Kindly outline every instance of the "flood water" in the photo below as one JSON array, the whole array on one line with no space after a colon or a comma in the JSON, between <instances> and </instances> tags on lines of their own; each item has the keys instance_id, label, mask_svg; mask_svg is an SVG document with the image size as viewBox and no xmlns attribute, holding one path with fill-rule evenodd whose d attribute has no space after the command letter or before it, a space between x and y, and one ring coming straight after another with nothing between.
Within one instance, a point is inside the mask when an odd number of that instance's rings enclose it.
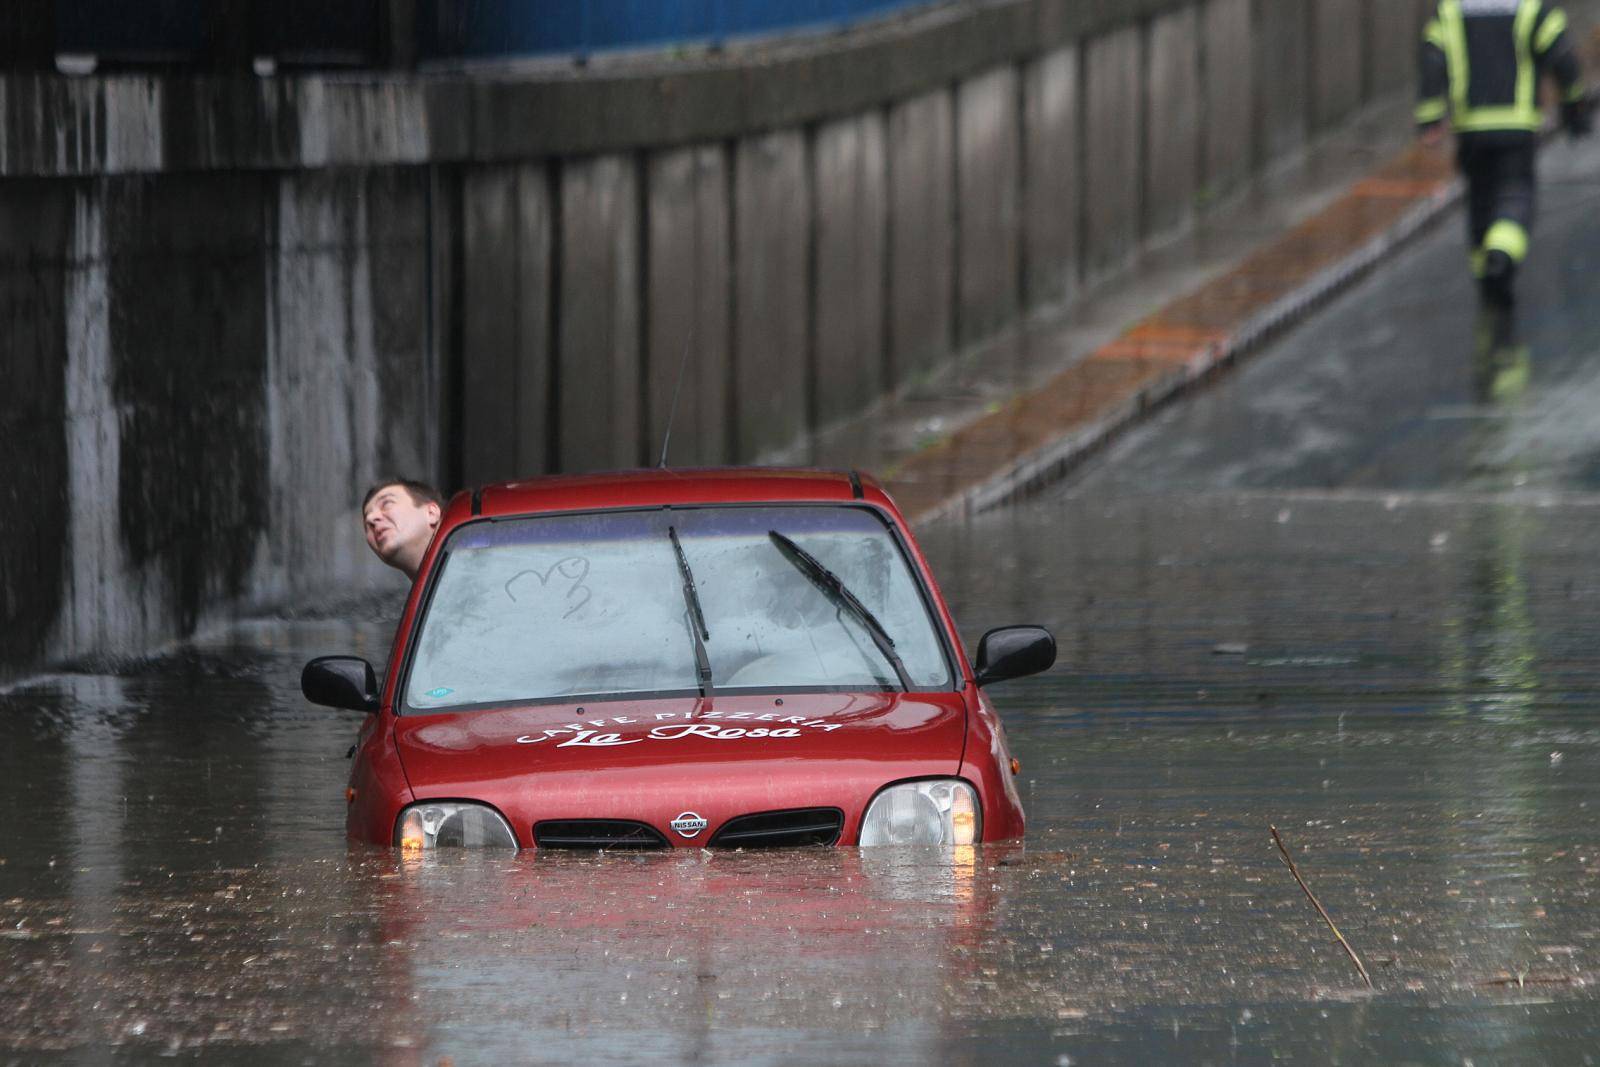
<instances>
[{"instance_id":1,"label":"flood water","mask_svg":"<svg viewBox=\"0 0 1600 1067\"><path fill-rule=\"evenodd\" d=\"M1600 579L1595 568L1600 332L1592 179L1549 186L1547 227L1523 314L1528 345L1480 387L1464 288L1425 283L1460 271L1458 237L1433 235L1255 363L1165 414L1047 500L921 534L969 643L991 625L1037 621L1057 632L1062 660L1051 674L997 686L1031 823L1021 846L937 853L842 849L750 854L444 856L410 863L385 850L349 849L342 834L347 751L361 717L307 706L297 689L304 659L340 650L383 660L396 603L363 604L323 617L260 621L150 661L60 673L1 693L0 806L11 818L0 852L0 1064L202 1059L244 1063L1251 1063L1586 1064L1600 1059ZM1280 859L1271 826L1374 979L1369 992Z\"/></svg>"},{"instance_id":2,"label":"flood water","mask_svg":"<svg viewBox=\"0 0 1600 1067\"><path fill-rule=\"evenodd\" d=\"M358 716L306 706L296 690L300 662L332 648L383 656L384 625L320 619L250 624L213 643L108 674L61 674L0 697L10 736L0 758L0 800L14 821L0 849L0 1046L14 1063L218 1055L245 1062L981 1062L1000 1054L1027 1062L1592 1062L1599 1043L1600 729L1595 728L1599 589L1591 564L1597 502L1523 503L1209 494L1050 503L929 532L925 539L970 640L994 623L1041 621L1059 634L1063 662L1052 674L999 688L1031 821L1024 847L940 854L836 850L631 856L460 856L407 864L384 850L348 849L341 833L345 756ZM1270 825L1374 977L1369 993L1278 857Z\"/></svg>"}]
</instances>

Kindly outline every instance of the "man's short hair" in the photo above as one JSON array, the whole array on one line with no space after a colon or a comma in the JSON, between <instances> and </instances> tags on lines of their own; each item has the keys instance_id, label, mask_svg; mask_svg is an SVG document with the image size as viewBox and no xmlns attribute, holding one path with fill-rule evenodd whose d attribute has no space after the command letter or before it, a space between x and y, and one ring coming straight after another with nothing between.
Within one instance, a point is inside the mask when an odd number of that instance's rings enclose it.
<instances>
[{"instance_id":1,"label":"man's short hair","mask_svg":"<svg viewBox=\"0 0 1600 1067\"><path fill-rule=\"evenodd\" d=\"M375 483L366 491L360 507L363 512L372 499L382 490L391 486L400 486L407 491L415 505L420 507L430 502L443 508L445 502L438 490L426 483L411 479L397 477L381 480Z\"/></svg>"}]
</instances>

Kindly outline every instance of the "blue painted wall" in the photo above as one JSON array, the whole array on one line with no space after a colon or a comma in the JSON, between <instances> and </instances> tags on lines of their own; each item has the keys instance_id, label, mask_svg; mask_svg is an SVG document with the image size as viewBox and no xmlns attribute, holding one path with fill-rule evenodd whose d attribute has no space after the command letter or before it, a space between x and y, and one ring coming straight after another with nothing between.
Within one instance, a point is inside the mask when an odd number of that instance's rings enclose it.
<instances>
[{"instance_id":1,"label":"blue painted wall","mask_svg":"<svg viewBox=\"0 0 1600 1067\"><path fill-rule=\"evenodd\" d=\"M418 16L419 53L425 57L474 57L577 53L684 43L717 42L733 37L780 32L787 29L823 29L845 25L896 10L928 6L931 0L420 0Z\"/></svg>"},{"instance_id":2,"label":"blue painted wall","mask_svg":"<svg viewBox=\"0 0 1600 1067\"><path fill-rule=\"evenodd\" d=\"M425 59L587 53L717 41L750 35L836 28L896 10L927 6L937 0L415 0L415 54ZM223 37L243 53L334 65L361 65L378 60L384 15L376 0L55 0L56 46L59 51L89 53L127 62L201 62Z\"/></svg>"}]
</instances>

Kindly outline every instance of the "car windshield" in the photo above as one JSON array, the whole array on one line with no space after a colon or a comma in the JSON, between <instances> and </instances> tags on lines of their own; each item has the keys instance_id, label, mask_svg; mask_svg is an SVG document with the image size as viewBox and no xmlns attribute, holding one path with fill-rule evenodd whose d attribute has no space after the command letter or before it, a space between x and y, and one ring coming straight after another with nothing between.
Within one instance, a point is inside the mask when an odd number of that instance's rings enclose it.
<instances>
[{"instance_id":1,"label":"car windshield","mask_svg":"<svg viewBox=\"0 0 1600 1067\"><path fill-rule=\"evenodd\" d=\"M896 657L910 686L923 691L951 687L951 672L927 603L898 542L879 514L863 506L829 506L681 508L546 516L466 524L451 535L419 630L404 693L404 707L421 713L466 705L700 691L694 619L673 537L681 548L701 606L712 690L901 689ZM868 621L781 546L786 539L828 570L881 626L888 644L874 638Z\"/></svg>"}]
</instances>

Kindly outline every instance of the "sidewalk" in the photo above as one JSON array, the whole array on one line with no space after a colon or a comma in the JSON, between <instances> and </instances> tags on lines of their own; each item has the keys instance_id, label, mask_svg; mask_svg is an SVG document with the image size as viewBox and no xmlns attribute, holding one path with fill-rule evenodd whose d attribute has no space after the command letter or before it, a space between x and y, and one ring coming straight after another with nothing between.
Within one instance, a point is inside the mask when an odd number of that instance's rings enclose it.
<instances>
[{"instance_id":1,"label":"sidewalk","mask_svg":"<svg viewBox=\"0 0 1600 1067\"><path fill-rule=\"evenodd\" d=\"M1131 270L1049 314L1035 316L852 421L829 430L775 460L868 469L883 479L905 513L916 523L984 510L1053 482L1151 409L1228 368L1275 332L1300 320L1449 208L1459 196L1448 146L1430 150L1411 143L1410 101L1395 101L1369 110L1286 166L1257 179L1229 203L1208 213L1181 239L1143 254Z\"/></svg>"}]
</instances>

